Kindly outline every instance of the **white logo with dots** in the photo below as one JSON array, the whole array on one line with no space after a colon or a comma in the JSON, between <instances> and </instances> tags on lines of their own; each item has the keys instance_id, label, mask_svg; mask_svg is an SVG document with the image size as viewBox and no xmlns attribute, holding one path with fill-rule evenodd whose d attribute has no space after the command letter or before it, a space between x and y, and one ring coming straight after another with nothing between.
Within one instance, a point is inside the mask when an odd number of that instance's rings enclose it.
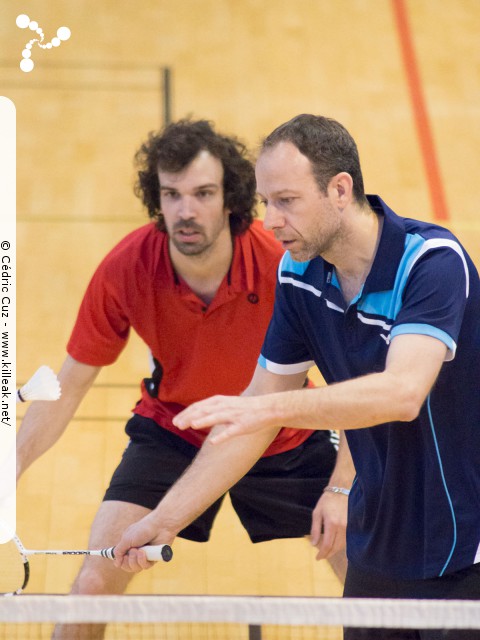
<instances>
[{"instance_id":1,"label":"white logo with dots","mask_svg":"<svg viewBox=\"0 0 480 640\"><path fill-rule=\"evenodd\" d=\"M50 42L43 44L44 38L44 34L42 29L37 22L32 20L25 14L21 14L16 19L16 24L19 28L24 29L28 28L39 36L39 38L33 38L25 45L25 49L21 52L23 58L20 63L21 70L25 72L30 72L34 67L34 63L31 57L32 53L31 50L35 42L41 49L50 49L53 47L58 47L62 41L66 41L70 38L71 32L69 28L64 26L60 27L57 31L57 36L52 38Z\"/></svg>"}]
</instances>

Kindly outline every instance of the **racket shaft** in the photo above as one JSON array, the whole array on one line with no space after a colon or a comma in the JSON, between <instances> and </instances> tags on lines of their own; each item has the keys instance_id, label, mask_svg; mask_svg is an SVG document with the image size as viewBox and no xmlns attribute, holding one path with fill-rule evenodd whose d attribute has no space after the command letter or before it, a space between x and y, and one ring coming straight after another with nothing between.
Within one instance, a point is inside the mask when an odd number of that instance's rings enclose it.
<instances>
[{"instance_id":1,"label":"racket shaft","mask_svg":"<svg viewBox=\"0 0 480 640\"><path fill-rule=\"evenodd\" d=\"M30 550L24 549L23 552L25 556L38 555L70 555L99 556L114 560L114 547L98 550ZM146 553L148 561L157 561L162 560L168 562L172 556L172 552L169 545L150 545L142 547L142 548Z\"/></svg>"},{"instance_id":2,"label":"racket shaft","mask_svg":"<svg viewBox=\"0 0 480 640\"><path fill-rule=\"evenodd\" d=\"M57 550L53 549L43 550L29 550L25 549L23 552L25 556L40 555L65 555L98 556L102 556L113 560L113 548L107 548L109 549L95 550Z\"/></svg>"}]
</instances>

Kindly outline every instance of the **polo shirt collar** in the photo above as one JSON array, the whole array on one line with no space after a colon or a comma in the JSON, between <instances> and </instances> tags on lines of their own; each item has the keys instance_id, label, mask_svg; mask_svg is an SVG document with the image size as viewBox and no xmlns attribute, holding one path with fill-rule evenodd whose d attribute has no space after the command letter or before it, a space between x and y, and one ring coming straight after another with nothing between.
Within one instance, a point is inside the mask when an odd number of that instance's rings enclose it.
<instances>
[{"instance_id":1,"label":"polo shirt collar","mask_svg":"<svg viewBox=\"0 0 480 640\"><path fill-rule=\"evenodd\" d=\"M364 286L363 293L388 290L392 288L394 284L399 262L404 252L406 233L404 228L403 219L394 213L378 195L367 195L368 202L374 211L378 214L384 217L382 232L376 255L371 269Z\"/></svg>"},{"instance_id":2,"label":"polo shirt collar","mask_svg":"<svg viewBox=\"0 0 480 640\"><path fill-rule=\"evenodd\" d=\"M237 294L246 291L253 291L255 284L255 270L250 235L246 233L233 237L233 253L231 266L216 295L208 307L209 311L216 308ZM176 274L170 256L168 235L164 234L162 248L164 268L171 286L175 287L184 300L197 304L202 308L208 309L201 300L190 288L183 279Z\"/></svg>"},{"instance_id":3,"label":"polo shirt collar","mask_svg":"<svg viewBox=\"0 0 480 640\"><path fill-rule=\"evenodd\" d=\"M255 287L255 274L252 241L250 233L246 232L242 234L234 236L233 241L233 252L232 263L230 269L230 279L229 286L231 293L239 293L245 291L253 291Z\"/></svg>"}]
</instances>

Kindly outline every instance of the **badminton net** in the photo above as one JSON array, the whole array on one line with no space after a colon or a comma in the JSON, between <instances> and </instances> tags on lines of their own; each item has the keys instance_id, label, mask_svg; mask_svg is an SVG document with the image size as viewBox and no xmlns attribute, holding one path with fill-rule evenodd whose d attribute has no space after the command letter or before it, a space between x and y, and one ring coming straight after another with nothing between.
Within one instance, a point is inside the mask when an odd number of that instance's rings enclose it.
<instances>
[{"instance_id":1,"label":"badminton net","mask_svg":"<svg viewBox=\"0 0 480 640\"><path fill-rule=\"evenodd\" d=\"M82 638L88 638L91 625L106 624L105 640L145 640L343 640L342 626L376 628L465 630L476 629L480 639L480 601L452 601L294 597L205 596L116 596L22 595L0 598L0 638L6 640L42 640L50 637L54 624L82 624Z\"/></svg>"}]
</instances>

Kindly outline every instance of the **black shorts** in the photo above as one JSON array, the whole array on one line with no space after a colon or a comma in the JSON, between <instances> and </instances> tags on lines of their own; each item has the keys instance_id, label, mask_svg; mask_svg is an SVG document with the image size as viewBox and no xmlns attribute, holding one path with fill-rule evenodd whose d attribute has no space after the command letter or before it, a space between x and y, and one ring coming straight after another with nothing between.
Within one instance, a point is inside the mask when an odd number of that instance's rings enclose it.
<instances>
[{"instance_id":1,"label":"black shorts","mask_svg":"<svg viewBox=\"0 0 480 640\"><path fill-rule=\"evenodd\" d=\"M393 580L371 575L354 567L349 564L345 584L344 597L428 599L480 600L480 563L456 572L425 580ZM478 640L480 636L480 630L473 631L456 629L450 630L377 629L369 628L345 628L344 633L344 640Z\"/></svg>"},{"instance_id":2,"label":"black shorts","mask_svg":"<svg viewBox=\"0 0 480 640\"><path fill-rule=\"evenodd\" d=\"M336 450L329 431L317 431L298 447L286 452L261 458L254 466L229 492L233 506L253 543L274 539L301 537L310 533L312 511L329 479L336 461ZM158 426L153 420L135 414L125 427L130 440L119 465L115 471L103 500L117 500L132 503L153 509L190 464L199 449L178 436ZM207 541L215 518L223 500L223 495L195 521L179 533L180 537L201 542Z\"/></svg>"}]
</instances>

